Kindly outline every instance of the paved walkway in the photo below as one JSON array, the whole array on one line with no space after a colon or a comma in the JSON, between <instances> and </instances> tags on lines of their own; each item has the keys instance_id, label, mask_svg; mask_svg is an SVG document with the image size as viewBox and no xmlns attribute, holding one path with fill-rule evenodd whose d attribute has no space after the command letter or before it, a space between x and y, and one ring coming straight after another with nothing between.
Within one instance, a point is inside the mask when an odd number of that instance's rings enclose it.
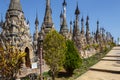
<instances>
[{"instance_id":1,"label":"paved walkway","mask_svg":"<svg viewBox=\"0 0 120 80\"><path fill-rule=\"evenodd\" d=\"M120 80L120 47L114 47L105 57L101 59L102 60L90 68L91 69L78 78L75 80Z\"/></svg>"}]
</instances>

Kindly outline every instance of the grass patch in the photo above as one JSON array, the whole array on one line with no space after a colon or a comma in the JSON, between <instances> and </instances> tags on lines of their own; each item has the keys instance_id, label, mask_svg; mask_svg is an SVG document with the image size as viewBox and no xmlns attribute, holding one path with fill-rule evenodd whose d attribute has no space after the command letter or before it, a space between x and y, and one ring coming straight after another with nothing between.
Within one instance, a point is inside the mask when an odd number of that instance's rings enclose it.
<instances>
[{"instance_id":1,"label":"grass patch","mask_svg":"<svg viewBox=\"0 0 120 80\"><path fill-rule=\"evenodd\" d=\"M80 68L75 70L74 69L74 74L71 76L68 75L64 70L60 72L59 73L57 78L55 79L58 80L74 80L80 76L84 73L88 71L90 67L94 65L102 59L100 58L103 58L111 49L112 48L107 49L109 48L105 48L102 52L98 53L97 53L94 55L88 58L86 58L82 59L82 64ZM51 80L52 80L50 76L49 72L45 72L43 73L44 79L45 80L47 80L49 78Z\"/></svg>"},{"instance_id":2,"label":"grass patch","mask_svg":"<svg viewBox=\"0 0 120 80\"><path fill-rule=\"evenodd\" d=\"M109 49L107 48L105 49L101 52L100 53L96 53L96 54L88 58L84 59L83 60L82 66L78 69L75 70L73 76L71 80L73 80L80 76L84 73L88 71L90 67L94 65L100 61L102 57L103 58L111 49L112 48Z\"/></svg>"},{"instance_id":3,"label":"grass patch","mask_svg":"<svg viewBox=\"0 0 120 80\"><path fill-rule=\"evenodd\" d=\"M57 80L74 80L80 76L84 73L88 71L90 67L94 65L100 61L102 57L103 58L111 49L112 48L107 49L109 48L105 48L102 52L98 53L97 53L94 55L88 58L86 58L82 59L82 64L80 68L75 70L74 69L74 74L71 76L70 77L67 73L63 72L65 73L60 73L56 79Z\"/></svg>"}]
</instances>

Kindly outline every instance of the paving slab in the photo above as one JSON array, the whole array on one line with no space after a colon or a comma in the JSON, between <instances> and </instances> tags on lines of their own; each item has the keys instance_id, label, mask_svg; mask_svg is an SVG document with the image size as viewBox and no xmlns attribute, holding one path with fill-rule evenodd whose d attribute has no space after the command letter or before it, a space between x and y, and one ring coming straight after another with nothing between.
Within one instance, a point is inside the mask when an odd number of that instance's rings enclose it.
<instances>
[{"instance_id":1,"label":"paving slab","mask_svg":"<svg viewBox=\"0 0 120 80\"><path fill-rule=\"evenodd\" d=\"M112 50L105 56L112 56L110 57L114 56L112 57L116 56L114 57L120 57L120 50Z\"/></svg>"},{"instance_id":2,"label":"paving slab","mask_svg":"<svg viewBox=\"0 0 120 80\"><path fill-rule=\"evenodd\" d=\"M86 73L76 79L77 80L120 80L120 47L115 47L109 52L108 53L105 57L101 59L102 60L98 62L98 63L91 67L90 68Z\"/></svg>"},{"instance_id":3,"label":"paving slab","mask_svg":"<svg viewBox=\"0 0 120 80\"><path fill-rule=\"evenodd\" d=\"M120 57L105 57L100 60L102 60L113 61L120 61Z\"/></svg>"},{"instance_id":4,"label":"paving slab","mask_svg":"<svg viewBox=\"0 0 120 80\"><path fill-rule=\"evenodd\" d=\"M91 69L100 69L98 70L102 69L100 70L112 71L116 71L116 72L120 71L120 61L101 61L99 62L95 65L90 68Z\"/></svg>"},{"instance_id":5,"label":"paving slab","mask_svg":"<svg viewBox=\"0 0 120 80\"><path fill-rule=\"evenodd\" d=\"M112 49L114 50L120 50L120 46L117 46Z\"/></svg>"},{"instance_id":6,"label":"paving slab","mask_svg":"<svg viewBox=\"0 0 120 80\"><path fill-rule=\"evenodd\" d=\"M75 80L120 80L120 74L116 74L104 72L93 71L89 70L88 72L84 74L80 77Z\"/></svg>"}]
</instances>

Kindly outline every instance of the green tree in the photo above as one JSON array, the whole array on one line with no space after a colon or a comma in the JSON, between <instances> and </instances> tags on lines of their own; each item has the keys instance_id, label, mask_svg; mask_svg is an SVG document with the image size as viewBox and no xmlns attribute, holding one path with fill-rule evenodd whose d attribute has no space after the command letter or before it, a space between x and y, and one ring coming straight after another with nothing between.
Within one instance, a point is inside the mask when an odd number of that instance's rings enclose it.
<instances>
[{"instance_id":1,"label":"green tree","mask_svg":"<svg viewBox=\"0 0 120 80\"><path fill-rule=\"evenodd\" d=\"M19 70L20 69L23 62L23 57L25 57L25 53L23 52L21 52L17 49L13 47L9 47L8 49L4 51L4 49L3 51L1 47L0 50L1 48L0 53L0 75L2 76L2 80L14 80Z\"/></svg>"},{"instance_id":2,"label":"green tree","mask_svg":"<svg viewBox=\"0 0 120 80\"><path fill-rule=\"evenodd\" d=\"M67 40L66 43L67 48L65 56L66 56L66 58L64 66L65 70L71 75L72 75L74 70L78 68L82 65L82 59L81 59L78 51L76 47L75 46L73 41Z\"/></svg>"},{"instance_id":3,"label":"green tree","mask_svg":"<svg viewBox=\"0 0 120 80\"><path fill-rule=\"evenodd\" d=\"M92 45L92 46L96 51L99 47L99 45L95 43L93 44Z\"/></svg>"},{"instance_id":4,"label":"green tree","mask_svg":"<svg viewBox=\"0 0 120 80\"><path fill-rule=\"evenodd\" d=\"M63 66L65 58L65 54L66 46L64 37L57 32L58 31L52 30L54 31L49 32L46 36L43 42L44 57L46 61L46 62L50 67L51 75L53 80L55 80L55 78L61 67Z\"/></svg>"}]
</instances>

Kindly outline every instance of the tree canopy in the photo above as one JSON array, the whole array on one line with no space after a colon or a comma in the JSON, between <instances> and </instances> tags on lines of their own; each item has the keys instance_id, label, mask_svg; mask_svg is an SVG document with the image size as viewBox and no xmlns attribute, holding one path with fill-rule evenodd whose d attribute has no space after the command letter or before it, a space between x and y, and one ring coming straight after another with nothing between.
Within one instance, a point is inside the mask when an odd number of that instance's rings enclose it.
<instances>
[{"instance_id":1,"label":"tree canopy","mask_svg":"<svg viewBox=\"0 0 120 80\"><path fill-rule=\"evenodd\" d=\"M2 80L7 80L5 79L10 80L14 80L19 70L20 69L23 62L23 56L24 58L26 54L24 52L20 52L17 48L11 47L8 48L8 49L4 51L5 50L1 50L0 53L0 74L2 78Z\"/></svg>"},{"instance_id":2,"label":"tree canopy","mask_svg":"<svg viewBox=\"0 0 120 80\"><path fill-rule=\"evenodd\" d=\"M81 59L78 51L76 47L75 46L73 41L67 40L66 43L67 48L65 56L66 56L66 58L65 62L64 67L68 73L72 74L75 69L80 67L80 66L82 63L82 59Z\"/></svg>"},{"instance_id":3,"label":"tree canopy","mask_svg":"<svg viewBox=\"0 0 120 80\"><path fill-rule=\"evenodd\" d=\"M46 61L46 63L50 66L50 70L52 74L51 73L53 80L55 80L55 77L58 71L60 70L61 66L63 66L65 58L65 54L66 46L64 37L57 32L58 31L53 30L47 34L43 42L44 57Z\"/></svg>"}]
</instances>

